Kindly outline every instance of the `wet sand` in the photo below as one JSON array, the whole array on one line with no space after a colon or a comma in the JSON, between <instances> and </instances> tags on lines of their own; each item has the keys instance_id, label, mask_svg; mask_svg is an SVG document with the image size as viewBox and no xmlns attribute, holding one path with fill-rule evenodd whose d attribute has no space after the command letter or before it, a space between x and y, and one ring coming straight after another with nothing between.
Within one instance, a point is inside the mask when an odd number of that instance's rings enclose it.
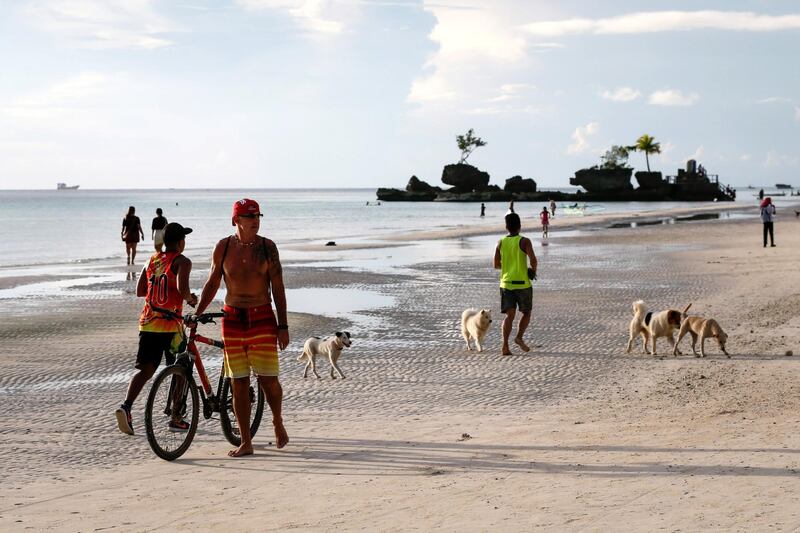
<instances>
[{"instance_id":1,"label":"wet sand","mask_svg":"<svg viewBox=\"0 0 800 533\"><path fill-rule=\"evenodd\" d=\"M267 426L255 437L256 456L231 460L216 420L202 422L195 441L183 459L169 464L153 456L143 435L142 399L135 405L135 437L118 434L112 412L124 394L136 347L135 319L141 303L131 295L80 299L19 317L5 316L1 326L0 395L6 408L0 431L0 453L6 474L0 484L1 529L206 529L218 526L243 530L299 529L634 530L792 530L800 526L800 462L798 358L783 355L800 350L799 223L787 217L775 224L779 247L762 249L758 221L737 219L585 232L534 244L540 263L532 327L527 337L535 350L525 355L501 357L496 272L490 268L491 249L465 252L456 263L438 260L406 266L403 274L352 272L324 266L286 267L287 286L370 290L392 298L393 305L355 313L351 320L294 313L291 317L292 346L281 356L285 419L292 441L284 450L276 450ZM655 310L693 302L692 313L717 318L730 336L728 360L709 342L707 359L667 356L666 342L661 342L662 357L624 354L631 301L641 298ZM332 381L321 362L322 380L302 380L302 365L295 361L304 338L348 327L355 341L339 362L348 379ZM461 310L470 306L493 308L495 323L483 354L466 352L457 327ZM198 261L192 284L199 287L206 273ZM216 376L215 356L208 354L211 375Z\"/></svg>"}]
</instances>

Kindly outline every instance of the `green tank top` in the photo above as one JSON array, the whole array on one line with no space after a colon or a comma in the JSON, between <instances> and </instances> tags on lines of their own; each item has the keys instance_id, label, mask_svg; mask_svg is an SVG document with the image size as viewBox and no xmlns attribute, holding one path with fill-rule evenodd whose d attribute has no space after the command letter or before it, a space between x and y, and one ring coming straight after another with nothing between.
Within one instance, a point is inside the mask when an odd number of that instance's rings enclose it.
<instances>
[{"instance_id":1,"label":"green tank top","mask_svg":"<svg viewBox=\"0 0 800 533\"><path fill-rule=\"evenodd\" d=\"M500 287L504 289L523 289L531 287L527 271L527 256L520 247L521 235L503 237L500 242L501 268Z\"/></svg>"}]
</instances>

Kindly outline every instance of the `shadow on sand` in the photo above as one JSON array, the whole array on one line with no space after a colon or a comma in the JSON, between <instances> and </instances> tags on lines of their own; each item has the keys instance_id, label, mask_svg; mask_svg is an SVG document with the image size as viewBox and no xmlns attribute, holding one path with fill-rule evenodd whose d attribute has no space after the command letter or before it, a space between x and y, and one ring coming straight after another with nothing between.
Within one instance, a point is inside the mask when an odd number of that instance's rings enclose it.
<instances>
[{"instance_id":1,"label":"shadow on sand","mask_svg":"<svg viewBox=\"0 0 800 533\"><path fill-rule=\"evenodd\" d=\"M256 455L241 459L218 458L179 460L181 464L211 468L327 475L396 476L437 475L461 472L496 474L508 473L563 474L614 477L664 475L671 476L748 476L794 477L800 475L800 470L778 467L744 466L740 464L675 464L668 459L617 464L607 458L598 458L598 454L624 454L638 456L644 454L709 454L746 453L769 460L768 455L797 454L800 450L787 449L731 448L681 448L634 446L542 446L484 445L473 442L438 443L390 440L299 438L294 438L287 449L282 451L256 446ZM537 455L557 455L561 461L544 461L536 459Z\"/></svg>"}]
</instances>

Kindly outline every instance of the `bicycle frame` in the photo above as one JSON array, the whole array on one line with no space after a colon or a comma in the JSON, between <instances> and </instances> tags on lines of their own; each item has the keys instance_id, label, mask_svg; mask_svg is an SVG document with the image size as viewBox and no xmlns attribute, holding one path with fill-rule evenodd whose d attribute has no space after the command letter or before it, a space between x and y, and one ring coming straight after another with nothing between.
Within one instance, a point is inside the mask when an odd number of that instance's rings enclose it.
<instances>
[{"instance_id":1,"label":"bicycle frame","mask_svg":"<svg viewBox=\"0 0 800 533\"><path fill-rule=\"evenodd\" d=\"M196 344L198 342L224 349L224 343L220 341L203 336L196 332L197 325L196 323L189 326L189 333L187 345L187 352L191 355L190 359L197 371L201 386L199 390L203 405L203 412L204 418L209 419L215 413L220 411L219 399L222 393L222 388L224 380L224 362L221 370L216 392L215 394L205 369L203 362Z\"/></svg>"}]
</instances>

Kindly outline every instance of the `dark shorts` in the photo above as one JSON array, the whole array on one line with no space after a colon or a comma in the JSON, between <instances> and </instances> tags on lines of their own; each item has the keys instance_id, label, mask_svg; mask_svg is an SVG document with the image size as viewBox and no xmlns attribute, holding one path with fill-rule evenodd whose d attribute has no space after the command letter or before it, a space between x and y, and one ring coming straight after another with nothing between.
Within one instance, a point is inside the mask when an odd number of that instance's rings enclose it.
<instances>
[{"instance_id":1,"label":"dark shorts","mask_svg":"<svg viewBox=\"0 0 800 533\"><path fill-rule=\"evenodd\" d=\"M524 289L500 289L501 297L501 312L506 313L510 310L518 308L523 313L529 313L532 309L532 286Z\"/></svg>"},{"instance_id":2,"label":"dark shorts","mask_svg":"<svg viewBox=\"0 0 800 533\"><path fill-rule=\"evenodd\" d=\"M170 347L175 334L174 332L157 332L139 331L139 345L135 367L140 370L144 364L153 364L156 368L161 364L162 355L166 355L166 361L168 365L174 364L175 360L174 355L170 353Z\"/></svg>"}]
</instances>

